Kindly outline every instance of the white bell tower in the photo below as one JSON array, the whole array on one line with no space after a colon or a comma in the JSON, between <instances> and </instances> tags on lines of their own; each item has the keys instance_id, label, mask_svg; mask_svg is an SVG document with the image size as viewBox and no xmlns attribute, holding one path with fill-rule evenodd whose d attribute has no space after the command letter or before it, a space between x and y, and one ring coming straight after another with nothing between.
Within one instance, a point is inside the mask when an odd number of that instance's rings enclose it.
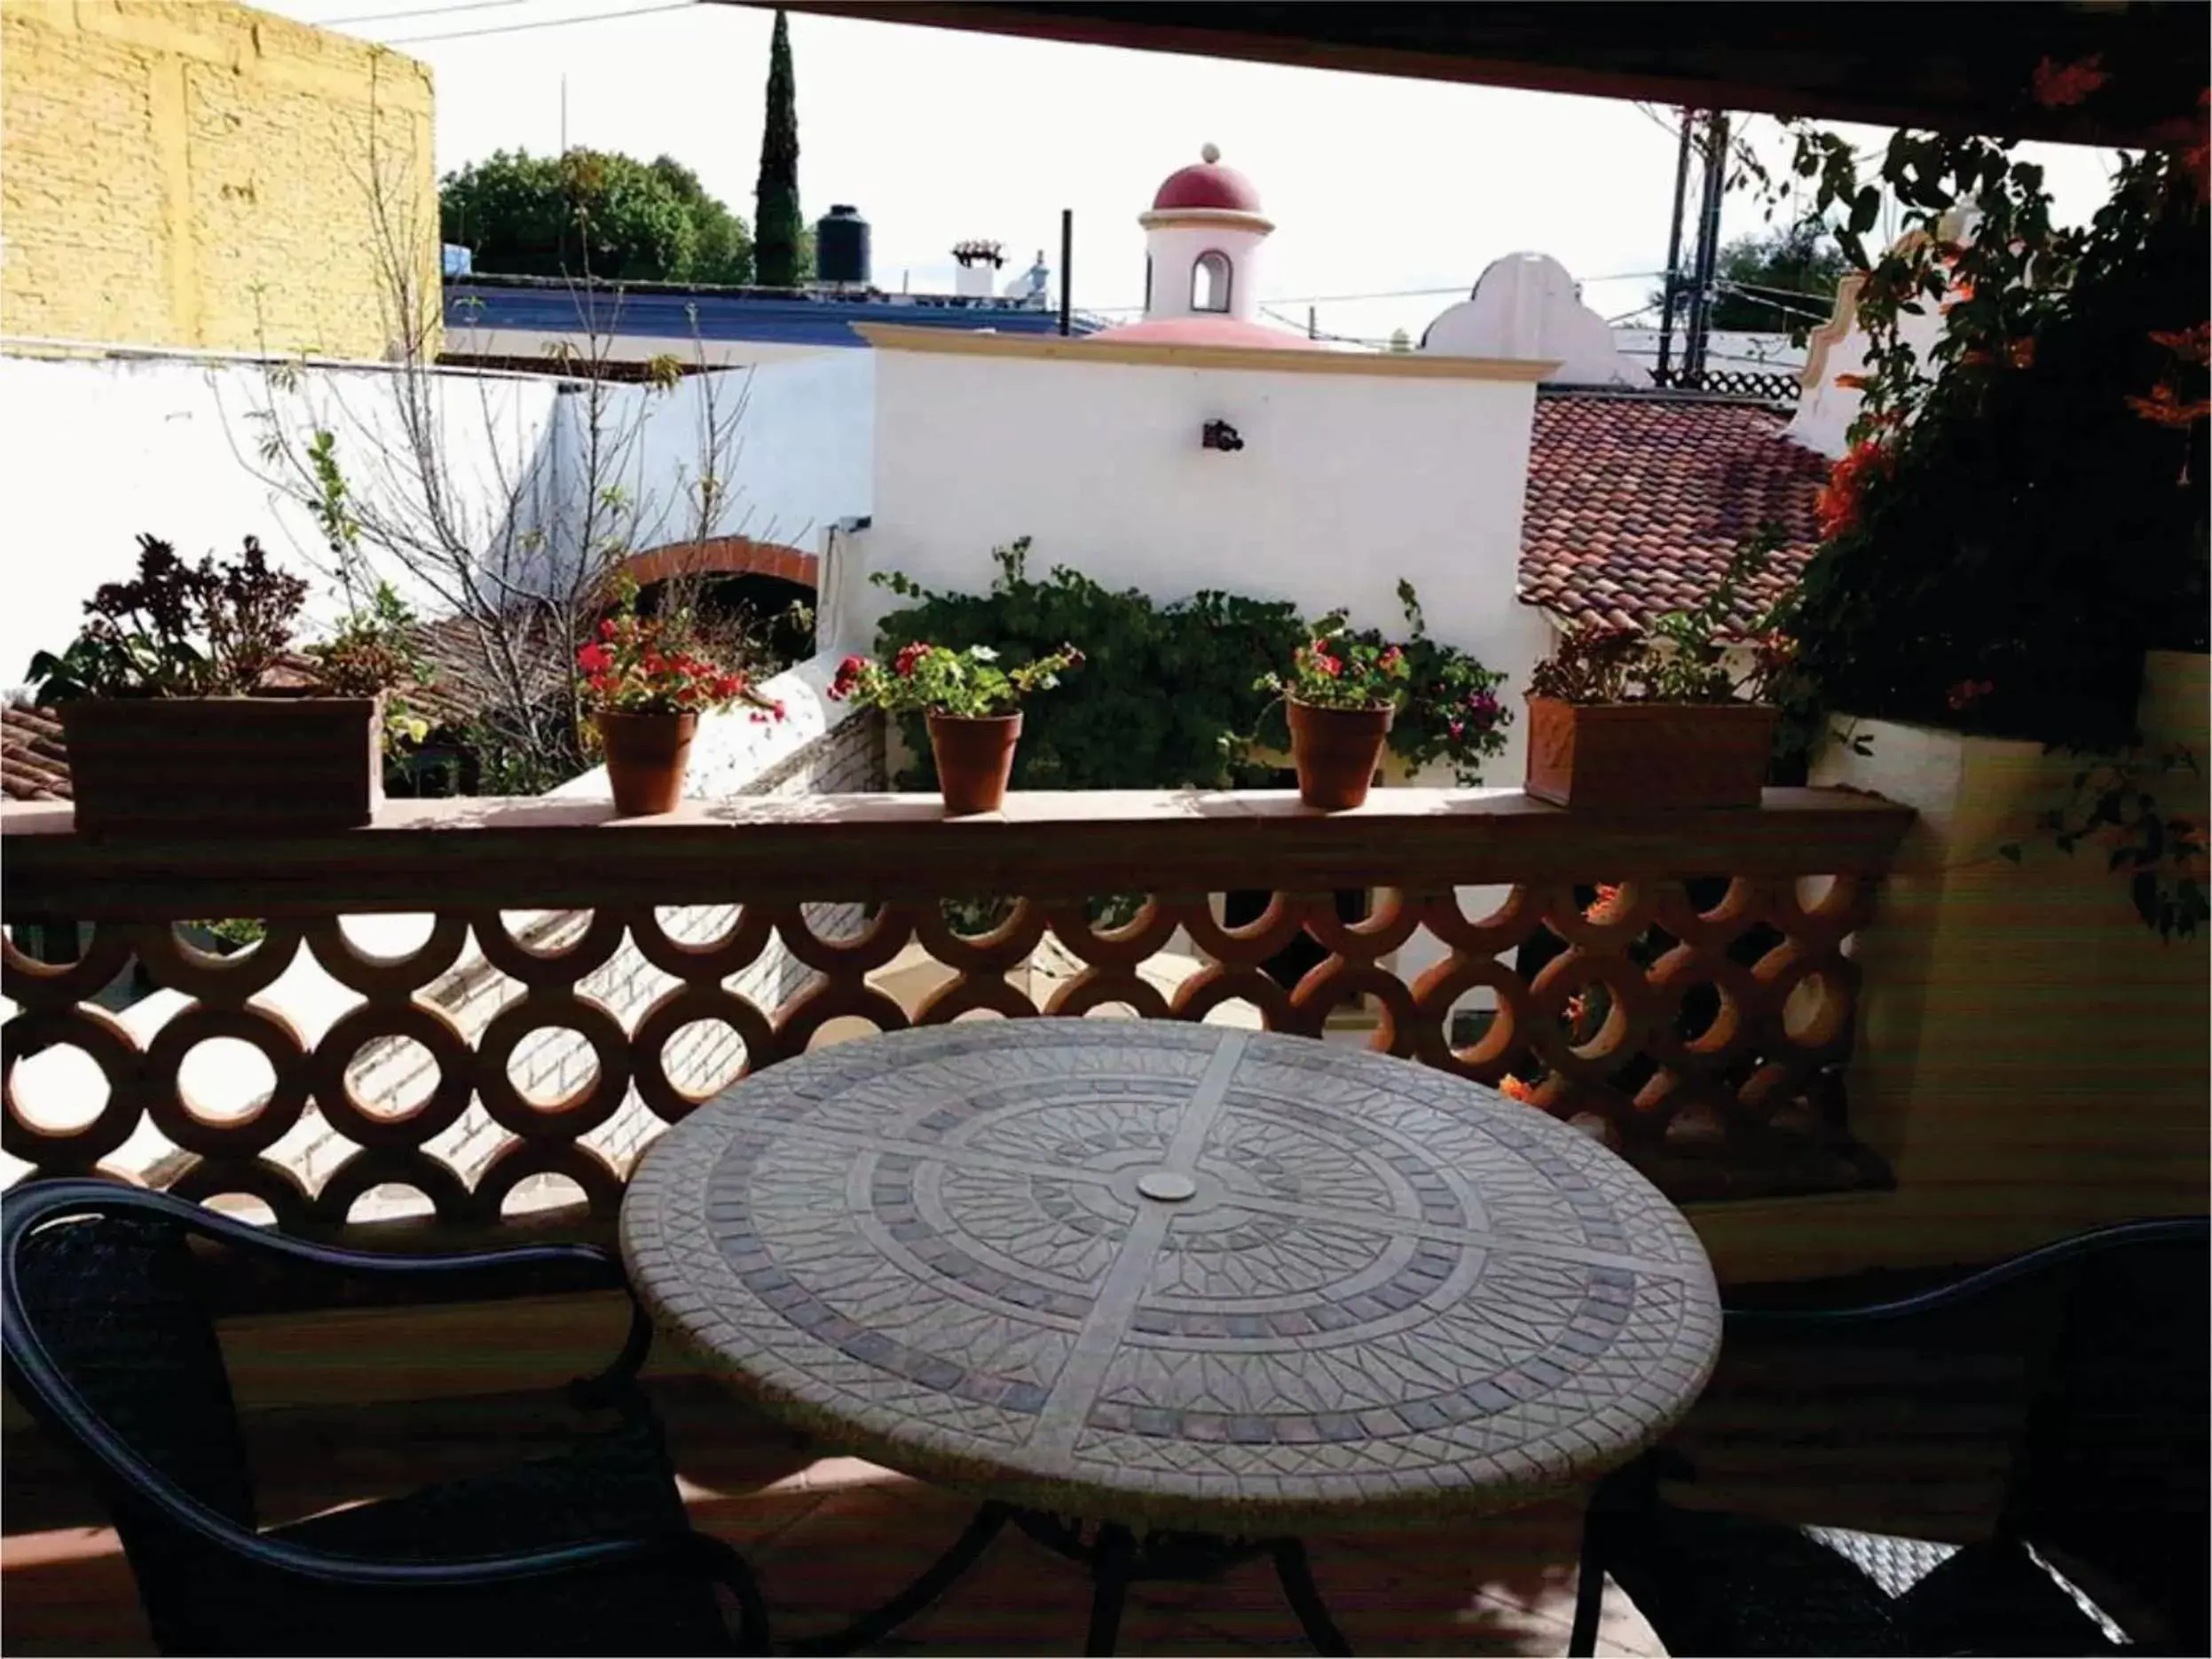
<instances>
[{"instance_id":1,"label":"white bell tower","mask_svg":"<svg viewBox=\"0 0 2212 1659\"><path fill-rule=\"evenodd\" d=\"M1224 318L1256 323L1257 251L1274 226L1262 212L1256 190L1241 173L1221 163L1218 147L1206 144L1200 162L1177 170L1161 185L1151 208L1139 218L1147 233L1146 320L1189 318Z\"/></svg>"}]
</instances>

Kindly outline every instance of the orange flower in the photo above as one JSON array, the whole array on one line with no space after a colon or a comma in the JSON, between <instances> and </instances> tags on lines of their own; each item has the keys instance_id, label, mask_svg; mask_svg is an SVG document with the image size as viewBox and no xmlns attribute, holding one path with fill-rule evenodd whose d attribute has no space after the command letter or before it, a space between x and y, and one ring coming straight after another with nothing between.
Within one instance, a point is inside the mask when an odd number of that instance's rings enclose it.
<instances>
[{"instance_id":1,"label":"orange flower","mask_svg":"<svg viewBox=\"0 0 2212 1659\"><path fill-rule=\"evenodd\" d=\"M1854 373L1846 373L1836 376L1832 383L1838 388L1848 390L1863 392L1873 384L1870 376Z\"/></svg>"},{"instance_id":2,"label":"orange flower","mask_svg":"<svg viewBox=\"0 0 2212 1659\"><path fill-rule=\"evenodd\" d=\"M2161 384L2153 388L2148 397L2130 396L2125 398L2129 407L2142 418L2163 426L2184 429L2212 414L2212 401L2200 399L2184 404L2171 385Z\"/></svg>"},{"instance_id":3,"label":"orange flower","mask_svg":"<svg viewBox=\"0 0 2212 1659\"><path fill-rule=\"evenodd\" d=\"M1517 1076L1509 1073L1501 1081L1500 1090L1507 1098L1524 1103L1532 1103L1534 1099L1534 1087Z\"/></svg>"},{"instance_id":4,"label":"orange flower","mask_svg":"<svg viewBox=\"0 0 2212 1659\"><path fill-rule=\"evenodd\" d=\"M2148 336L2153 342L2168 349L2184 360L2198 365L2205 365L2212 356L2212 322L2205 322L2187 330L2169 332L2153 332Z\"/></svg>"},{"instance_id":5,"label":"orange flower","mask_svg":"<svg viewBox=\"0 0 2212 1659\"><path fill-rule=\"evenodd\" d=\"M1866 482L1871 473L1887 471L1889 454L1876 439L1862 440L1835 463L1827 484L1823 486L1815 501L1816 523L1822 539L1831 539L1857 525Z\"/></svg>"},{"instance_id":6,"label":"orange flower","mask_svg":"<svg viewBox=\"0 0 2212 1659\"><path fill-rule=\"evenodd\" d=\"M2102 54L2093 54L2084 59L2061 66L2044 57L2033 74L2031 94L2034 102L2048 109L2079 106L2106 84L2111 77L2099 67Z\"/></svg>"},{"instance_id":7,"label":"orange flower","mask_svg":"<svg viewBox=\"0 0 2212 1659\"><path fill-rule=\"evenodd\" d=\"M1590 923L1602 924L1616 920L1619 913L1620 887L1617 885L1601 884L1596 885L1594 900L1586 908L1585 919ZM1570 1002L1570 1011L1578 1019L1579 1012L1574 1002Z\"/></svg>"}]
</instances>

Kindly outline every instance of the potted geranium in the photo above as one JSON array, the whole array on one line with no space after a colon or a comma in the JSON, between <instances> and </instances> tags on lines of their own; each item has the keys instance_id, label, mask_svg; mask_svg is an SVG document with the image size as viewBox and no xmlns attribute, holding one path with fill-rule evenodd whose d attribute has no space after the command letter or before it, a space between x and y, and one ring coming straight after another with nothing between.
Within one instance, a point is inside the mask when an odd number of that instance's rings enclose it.
<instances>
[{"instance_id":1,"label":"potted geranium","mask_svg":"<svg viewBox=\"0 0 2212 1659\"><path fill-rule=\"evenodd\" d=\"M1480 784L1482 760L1500 751L1508 719L1495 693L1506 678L1461 649L1430 638L1415 590L1403 579L1397 591L1410 631L1403 641L1386 640L1379 630L1349 632L1343 613L1334 613L1315 625L1309 644L1294 650L1292 676L1262 675L1254 687L1283 698L1303 800L1327 811L1356 807L1365 800L1386 745L1412 770L1444 761L1461 785Z\"/></svg>"},{"instance_id":2,"label":"potted geranium","mask_svg":"<svg viewBox=\"0 0 2212 1659\"><path fill-rule=\"evenodd\" d=\"M256 539L248 537L238 559L187 565L167 542L143 535L136 578L101 586L85 607L89 620L65 652L36 655L28 671L40 703L58 706L69 755L76 828L89 833L145 833L165 830L290 831L356 827L370 822L381 796L382 681L364 658L348 657L343 686L325 685L319 668L287 649L308 586L302 578L271 568Z\"/></svg>"},{"instance_id":3,"label":"potted geranium","mask_svg":"<svg viewBox=\"0 0 2212 1659\"><path fill-rule=\"evenodd\" d=\"M961 649L917 641L901 648L888 667L862 656L847 657L840 664L828 695L894 714L925 713L947 814L953 816L995 811L1003 806L1023 723L1019 704L1028 694L1054 687L1060 673L1081 664L1082 655L1071 645L1011 669L1000 667L996 650L980 645Z\"/></svg>"},{"instance_id":4,"label":"potted geranium","mask_svg":"<svg viewBox=\"0 0 2212 1659\"><path fill-rule=\"evenodd\" d=\"M1567 631L1553 655L1531 672L1525 790L1552 804L1602 809L1758 806L1770 762L1777 710L1756 696L1787 659L1790 646L1762 623L1737 644L1753 656L1746 672L1732 671L1721 636L1741 582L1762 567L1774 539L1764 531L1739 549L1715 590L1697 609L1660 617L1649 631L1582 625Z\"/></svg>"},{"instance_id":5,"label":"potted geranium","mask_svg":"<svg viewBox=\"0 0 2212 1659\"><path fill-rule=\"evenodd\" d=\"M1301 798L1307 805L1326 810L1349 809L1364 803L1412 674L1402 645L1350 638L1341 633L1342 617L1330 617L1321 625L1313 640L1295 650L1291 676L1263 675L1257 684L1283 696Z\"/></svg>"},{"instance_id":6,"label":"potted geranium","mask_svg":"<svg viewBox=\"0 0 2212 1659\"><path fill-rule=\"evenodd\" d=\"M783 706L754 696L749 676L697 654L689 616L646 617L637 612L635 584L623 584L617 610L599 623L598 638L579 650L583 705L594 719L618 816L632 817L669 813L680 801L699 714L744 699L754 703L759 719L783 719Z\"/></svg>"}]
</instances>

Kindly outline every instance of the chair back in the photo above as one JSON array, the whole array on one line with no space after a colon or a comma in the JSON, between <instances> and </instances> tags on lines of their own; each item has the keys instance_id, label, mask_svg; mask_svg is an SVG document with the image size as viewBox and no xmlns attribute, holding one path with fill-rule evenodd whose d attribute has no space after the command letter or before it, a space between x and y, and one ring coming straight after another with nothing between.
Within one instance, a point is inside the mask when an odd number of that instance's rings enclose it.
<instances>
[{"instance_id":1,"label":"chair back","mask_svg":"<svg viewBox=\"0 0 2212 1659\"><path fill-rule=\"evenodd\" d=\"M2006 1501L2006 1529L2036 1547L2117 1616L2147 1613L2164 1627L2165 1645L2178 1652L2212 1652L2205 1564L2212 1551L2207 1498L2212 1485L2212 1224L2200 1220L2117 1228L2074 1262L2063 1323L2038 1374Z\"/></svg>"},{"instance_id":2,"label":"chair back","mask_svg":"<svg viewBox=\"0 0 2212 1659\"><path fill-rule=\"evenodd\" d=\"M35 1417L97 1471L159 1646L166 1652L199 1648L195 1608L204 1598L211 1553L137 1495L130 1472L116 1467L101 1442L117 1439L169 1482L248 1529L255 1526L253 1493L239 1420L215 1328L198 1293L191 1249L182 1229L157 1215L71 1215L62 1193L33 1186L9 1193L4 1229L9 1291L4 1341L8 1384Z\"/></svg>"}]
</instances>

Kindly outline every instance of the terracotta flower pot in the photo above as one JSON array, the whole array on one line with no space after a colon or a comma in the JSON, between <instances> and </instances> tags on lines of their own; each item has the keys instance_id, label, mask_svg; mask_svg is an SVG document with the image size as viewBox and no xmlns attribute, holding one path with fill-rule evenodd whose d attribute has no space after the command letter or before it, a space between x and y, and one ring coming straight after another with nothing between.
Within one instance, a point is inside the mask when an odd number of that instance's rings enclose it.
<instances>
[{"instance_id":1,"label":"terracotta flower pot","mask_svg":"<svg viewBox=\"0 0 2212 1659\"><path fill-rule=\"evenodd\" d=\"M633 818L672 812L680 801L697 721L697 713L626 713L602 710L595 716L618 815Z\"/></svg>"},{"instance_id":2,"label":"terracotta flower pot","mask_svg":"<svg viewBox=\"0 0 2212 1659\"><path fill-rule=\"evenodd\" d=\"M1758 806L1770 759L1776 710L1769 705L1748 704L1626 704L1577 705L1549 698L1531 697L1525 792L1551 804L1601 810L1628 810Z\"/></svg>"},{"instance_id":3,"label":"terracotta flower pot","mask_svg":"<svg viewBox=\"0 0 2212 1659\"><path fill-rule=\"evenodd\" d=\"M372 697L258 696L177 699L83 699L59 707L70 765L75 828L88 834L145 835L165 832L267 834L356 828L371 822L381 798L381 700Z\"/></svg>"},{"instance_id":4,"label":"terracotta flower pot","mask_svg":"<svg viewBox=\"0 0 2212 1659\"><path fill-rule=\"evenodd\" d=\"M996 811L1003 806L1022 723L1020 712L994 717L958 717L932 712L925 717L947 815L962 815Z\"/></svg>"},{"instance_id":5,"label":"terracotta flower pot","mask_svg":"<svg viewBox=\"0 0 2212 1659\"><path fill-rule=\"evenodd\" d=\"M1359 806L1366 798L1394 718L1391 708L1346 710L1319 707L1292 697L1285 700L1301 797L1304 804L1326 810L1342 810Z\"/></svg>"}]
</instances>

